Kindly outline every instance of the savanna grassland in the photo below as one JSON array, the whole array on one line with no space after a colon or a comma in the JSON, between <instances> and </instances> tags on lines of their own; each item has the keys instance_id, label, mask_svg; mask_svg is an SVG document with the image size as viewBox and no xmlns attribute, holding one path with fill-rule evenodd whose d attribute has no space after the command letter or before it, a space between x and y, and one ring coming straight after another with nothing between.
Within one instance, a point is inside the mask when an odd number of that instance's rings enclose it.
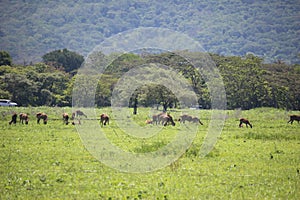
<instances>
[{"instance_id":1,"label":"savanna grassland","mask_svg":"<svg viewBox=\"0 0 300 200\"><path fill-rule=\"evenodd\" d=\"M244 111L236 110L228 110L224 127L212 151L204 157L199 157L199 151L207 131L211 115L209 110L191 110L187 111L199 116L204 125L199 127L197 135L189 149L176 161L170 165L153 172L137 173L125 173L108 167L96 159L86 150L76 129L73 125L64 125L61 119L62 112L71 113L71 108L29 107L6 108L0 107L0 139L0 199L300 199L300 123L288 124L288 114L299 113L269 108L261 108ZM114 121L115 115L108 109L96 109L97 115L103 112L109 113L111 117L110 125L102 128L111 142L127 151L142 153L155 150L167 144L176 131L192 125L181 125L177 122L175 127L169 126L163 128L163 134L156 135L146 140L130 137L120 129ZM17 125L8 125L12 111L29 113L30 117L29 125L15 124ZM144 121L148 118L148 110L140 108L137 116L128 116L147 129L155 128L154 125L144 125ZM49 115L48 125L36 124L34 114L42 110ZM238 127L240 117L247 117L253 125L254 128ZM91 117L81 119L82 126L91 124ZM182 113L177 110L171 112L175 119Z\"/></svg>"}]
</instances>

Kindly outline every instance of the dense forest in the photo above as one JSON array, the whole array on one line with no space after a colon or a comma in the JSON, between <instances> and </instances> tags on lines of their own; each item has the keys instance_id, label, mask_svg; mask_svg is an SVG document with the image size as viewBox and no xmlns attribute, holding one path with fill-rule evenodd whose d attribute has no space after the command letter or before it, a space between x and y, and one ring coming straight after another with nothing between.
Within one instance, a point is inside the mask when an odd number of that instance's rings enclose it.
<instances>
[{"instance_id":1,"label":"dense forest","mask_svg":"<svg viewBox=\"0 0 300 200\"><path fill-rule=\"evenodd\" d=\"M259 107L273 107L285 109L300 110L300 66L297 64L287 64L280 62L265 64L262 59L252 54L248 54L244 57L234 56L225 56L214 54L210 54L211 58L220 72L226 90L227 106L228 109L249 109ZM46 53L43 57L43 62L25 66L12 64L9 54L2 52L0 60L4 65L0 66L0 97L11 99L23 106L38 106L42 105L53 106L71 106L74 81L81 76L77 71L83 61L83 56L65 49ZM110 106L112 93L115 85L122 76L137 66L145 65L153 63L158 63L170 67L185 78L197 95L198 104L202 109L207 109L211 108L210 90L208 90L207 83L196 69L192 67L189 62L184 62L183 58L172 52L163 52L154 54L141 54L128 53L121 55L108 66L101 76L97 77L97 88L95 92L95 103L97 107ZM155 83L138 87L131 97L127 106L149 106L160 105L167 109L173 107L177 107L184 106L179 104L175 93ZM101 56L102 52L98 52L97 56ZM201 53L196 53L196 56L201 56ZM75 67L70 67L69 62ZM123 91L117 91L121 94Z\"/></svg>"},{"instance_id":2,"label":"dense forest","mask_svg":"<svg viewBox=\"0 0 300 200\"><path fill-rule=\"evenodd\" d=\"M42 55L54 50L66 48L86 56L96 46L106 38L124 31L140 27L149 27L166 28L184 33L200 42L206 51L224 56L245 56L248 52L260 57L267 63L272 63L278 60L291 64L300 63L299 19L300 1L294 0L283 0L279 1L269 0L223 0L219 1L201 0L182 1L176 0L153 1L135 0L115 0L109 1L87 0L65 1L60 0L50 1L11 1L5 0L0 2L0 49L9 52L15 63L27 65L31 63L40 62Z\"/></svg>"}]
</instances>

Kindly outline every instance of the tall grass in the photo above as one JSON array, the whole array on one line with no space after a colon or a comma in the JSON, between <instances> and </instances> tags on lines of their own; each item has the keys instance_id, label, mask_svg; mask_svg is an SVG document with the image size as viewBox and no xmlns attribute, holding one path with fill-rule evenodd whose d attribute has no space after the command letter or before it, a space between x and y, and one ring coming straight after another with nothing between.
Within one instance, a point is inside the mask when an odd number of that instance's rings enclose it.
<instances>
[{"instance_id":1,"label":"tall grass","mask_svg":"<svg viewBox=\"0 0 300 200\"><path fill-rule=\"evenodd\" d=\"M153 172L143 173L123 173L108 167L97 160L86 150L75 127L71 125L64 125L60 119L63 112L72 112L72 108L32 107L24 108L20 107L12 108L6 108L0 107L1 118L0 125L0 199L299 199L300 195L299 185L300 181L300 123L287 124L289 111L266 108L254 109L249 111L231 110L227 111L227 117L222 133L212 151L205 158L199 157L199 151L206 135L210 121L211 111L201 110L178 110L170 113L177 119L181 113L187 113L199 116L205 125L198 127L197 134L191 145L181 157L166 167ZM169 143L180 130L191 128L192 124L180 125L177 121L175 127L169 126L159 129L163 131L148 138L137 138L122 129L118 125L118 113L113 112L110 108L95 109L95 115L88 115L88 119L82 118L82 126L89 126L91 120L96 120L101 112L109 113L112 119L110 125L91 127L103 130L110 141L125 151L136 153L144 153L156 151ZM128 123L128 131L136 127L131 125L131 121L140 126L142 130L159 130L155 125L145 125L144 121L150 117L152 113L147 108L139 110L138 115L134 116L130 112L124 123ZM13 111L30 113L30 125L9 125L10 115ZM36 124L35 113L42 111L49 115L48 125ZM254 128L238 127L240 117L249 118ZM299 113L295 111L291 113Z\"/></svg>"}]
</instances>

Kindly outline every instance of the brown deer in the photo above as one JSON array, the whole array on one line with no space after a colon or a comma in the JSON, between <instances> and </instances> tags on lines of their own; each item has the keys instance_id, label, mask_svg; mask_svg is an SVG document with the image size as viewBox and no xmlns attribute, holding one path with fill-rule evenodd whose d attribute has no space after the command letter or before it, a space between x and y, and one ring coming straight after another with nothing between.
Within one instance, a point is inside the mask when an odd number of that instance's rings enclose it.
<instances>
[{"instance_id":1,"label":"brown deer","mask_svg":"<svg viewBox=\"0 0 300 200\"><path fill-rule=\"evenodd\" d=\"M185 115L180 116L179 119L180 123L185 123L185 121L196 123L198 123L202 125L204 124L200 121L200 120L199 118L184 114Z\"/></svg>"},{"instance_id":2,"label":"brown deer","mask_svg":"<svg viewBox=\"0 0 300 200\"><path fill-rule=\"evenodd\" d=\"M86 119L87 117L87 116L84 112L80 110L76 110L76 111L72 113L72 115L71 119L74 120L76 116L77 117L84 116Z\"/></svg>"},{"instance_id":3,"label":"brown deer","mask_svg":"<svg viewBox=\"0 0 300 200\"><path fill-rule=\"evenodd\" d=\"M290 115L290 120L287 122L293 124L293 121L298 121L299 124L300 119L300 115Z\"/></svg>"},{"instance_id":4,"label":"brown deer","mask_svg":"<svg viewBox=\"0 0 300 200\"><path fill-rule=\"evenodd\" d=\"M29 123L29 119L28 114L24 113L20 113L19 117L20 119L20 123L24 124L24 120L26 125Z\"/></svg>"},{"instance_id":5,"label":"brown deer","mask_svg":"<svg viewBox=\"0 0 300 200\"><path fill-rule=\"evenodd\" d=\"M63 113L62 117L63 115L63 121L67 126L69 123L69 117L68 113Z\"/></svg>"},{"instance_id":6,"label":"brown deer","mask_svg":"<svg viewBox=\"0 0 300 200\"><path fill-rule=\"evenodd\" d=\"M44 113L40 112L36 114L37 119L37 123L40 124L40 120L43 119L43 123L46 124L47 124L48 116Z\"/></svg>"},{"instance_id":7,"label":"brown deer","mask_svg":"<svg viewBox=\"0 0 300 200\"><path fill-rule=\"evenodd\" d=\"M252 129L252 124L250 123L248 119L244 118L241 118L240 121L239 127L242 127L242 124L246 124L247 129L248 128L248 124Z\"/></svg>"},{"instance_id":8,"label":"brown deer","mask_svg":"<svg viewBox=\"0 0 300 200\"><path fill-rule=\"evenodd\" d=\"M153 115L152 118L152 123L155 124L153 123L157 124L155 125L160 124L160 122L161 116L167 114L165 113L160 113L156 115Z\"/></svg>"},{"instance_id":9,"label":"brown deer","mask_svg":"<svg viewBox=\"0 0 300 200\"><path fill-rule=\"evenodd\" d=\"M159 120L159 122L161 122L163 126L167 126L170 122L172 126L175 126L175 123L171 115L169 114L164 113L163 115L160 115Z\"/></svg>"},{"instance_id":10,"label":"brown deer","mask_svg":"<svg viewBox=\"0 0 300 200\"><path fill-rule=\"evenodd\" d=\"M108 124L109 126L109 116L108 115L103 113L103 114L100 115L100 123L102 126Z\"/></svg>"},{"instance_id":11,"label":"brown deer","mask_svg":"<svg viewBox=\"0 0 300 200\"><path fill-rule=\"evenodd\" d=\"M9 121L9 125L13 124L11 123L16 124L17 122L17 113L14 112L12 115L12 118L10 122Z\"/></svg>"},{"instance_id":12,"label":"brown deer","mask_svg":"<svg viewBox=\"0 0 300 200\"><path fill-rule=\"evenodd\" d=\"M192 121L192 116L184 114L185 115L182 115L180 116L178 121L181 123L185 123L185 121L190 121L188 122Z\"/></svg>"}]
</instances>

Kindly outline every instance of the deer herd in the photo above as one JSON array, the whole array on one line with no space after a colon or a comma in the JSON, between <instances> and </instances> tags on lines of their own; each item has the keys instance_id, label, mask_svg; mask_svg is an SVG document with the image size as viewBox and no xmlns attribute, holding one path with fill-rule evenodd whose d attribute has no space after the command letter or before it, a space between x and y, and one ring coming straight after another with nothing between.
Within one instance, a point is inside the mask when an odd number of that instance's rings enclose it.
<instances>
[{"instance_id":1,"label":"deer herd","mask_svg":"<svg viewBox=\"0 0 300 200\"><path fill-rule=\"evenodd\" d=\"M170 125L175 126L175 121L171 115L163 112L152 116L152 119L148 119L144 122L147 124L163 125L164 126ZM72 125L81 124L80 118L83 117L87 118L86 114L80 110L75 110L77 111L73 112L71 118L69 117L68 113L63 113L62 116L63 123L67 125L71 122L69 122L70 118L72 121ZM198 117L192 116L185 114L179 117L178 121L183 124L187 122L203 125L203 124ZM47 114L46 114L42 112L38 112L36 115L37 120L37 124L40 124L40 121L43 120L43 124L47 125L48 118ZM109 125L109 123L110 117L106 114L104 113L100 115L100 125L102 126ZM244 123L248 129L248 125L251 129L253 127L249 120L245 118L240 118L239 121L239 127L242 128ZM23 123L28 124L29 122L29 118L28 114L24 113L20 113L19 116L20 123L25 124ZM300 115L289 115L290 119L288 122L289 123L293 124L294 121L300 122ZM16 112L14 112L11 117L11 122L10 120L9 125L14 124L16 124L18 116ZM75 122L75 117L77 120L77 122Z\"/></svg>"}]
</instances>

